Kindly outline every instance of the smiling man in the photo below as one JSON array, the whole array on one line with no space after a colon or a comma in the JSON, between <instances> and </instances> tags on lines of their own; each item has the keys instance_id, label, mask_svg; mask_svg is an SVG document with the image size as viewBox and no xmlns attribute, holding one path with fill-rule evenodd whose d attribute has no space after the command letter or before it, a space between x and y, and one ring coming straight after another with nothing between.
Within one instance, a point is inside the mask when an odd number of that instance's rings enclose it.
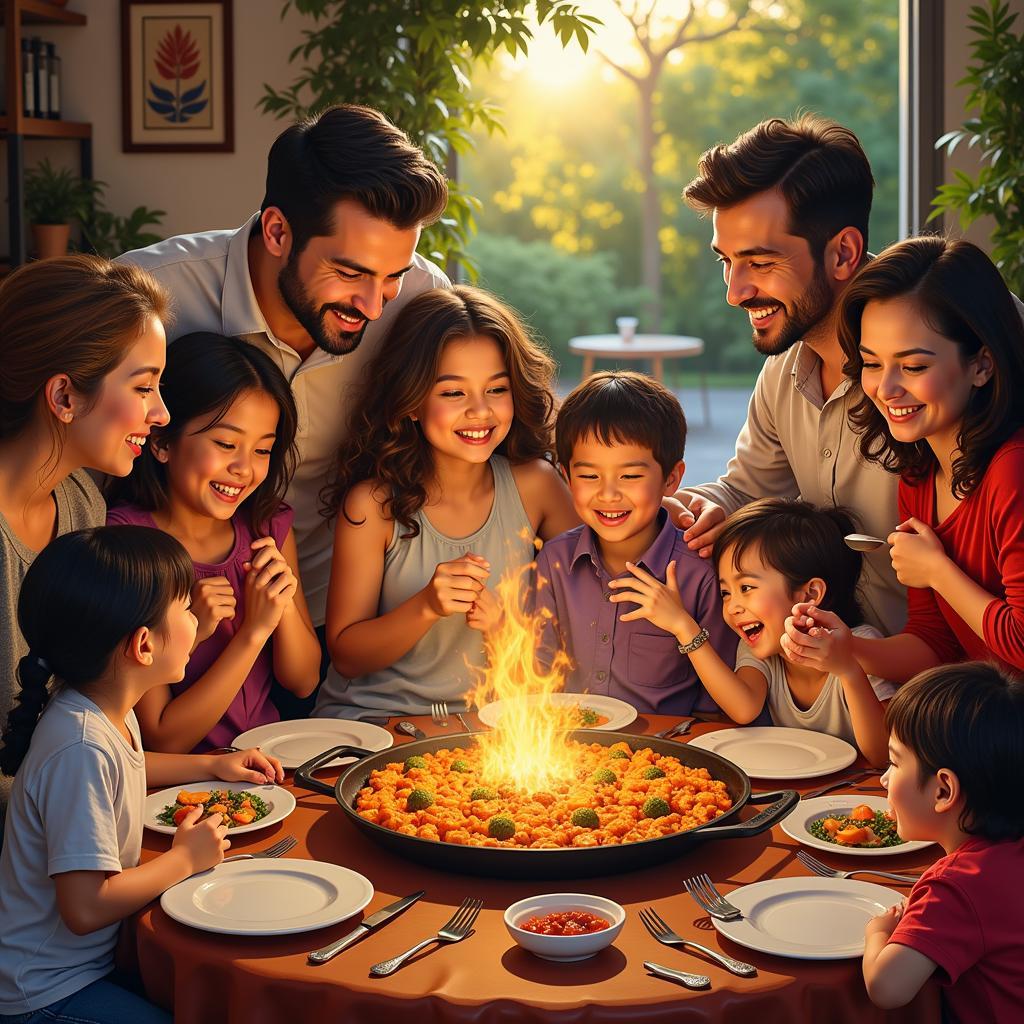
<instances>
[{"instance_id":1,"label":"smiling man","mask_svg":"<svg viewBox=\"0 0 1024 1024\"><path fill-rule=\"evenodd\" d=\"M397 310L412 297L431 288L450 285L443 272L415 252L422 227L439 219L448 199L444 175L383 114L365 107L341 104L291 126L278 137L269 153L265 196L260 210L238 229L177 236L119 257L148 269L172 293L175 318L169 341L197 330L236 335L268 352L290 381L298 411L299 464L287 495L292 507L302 580L314 624L323 624L333 536L319 513L319 498L346 427L349 388L383 340Z\"/></svg>"},{"instance_id":2,"label":"smiling man","mask_svg":"<svg viewBox=\"0 0 1024 1024\"><path fill-rule=\"evenodd\" d=\"M846 377L833 314L839 297L867 256L868 225L874 183L868 159L852 131L811 114L794 121L775 119L762 122L730 144L717 146L702 154L697 174L683 194L690 207L713 219L712 249L722 266L728 303L746 312L755 348L767 358L756 383L734 456L720 480L678 492L697 520L684 533L689 547L707 556L727 514L759 497L800 497L817 505L845 505L853 511L865 532L886 537L897 524L897 477L859 458L847 413L862 397L859 384ZM887 548L865 556L862 589L865 618L887 635L900 632L906 618L906 597L893 572Z\"/></svg>"}]
</instances>

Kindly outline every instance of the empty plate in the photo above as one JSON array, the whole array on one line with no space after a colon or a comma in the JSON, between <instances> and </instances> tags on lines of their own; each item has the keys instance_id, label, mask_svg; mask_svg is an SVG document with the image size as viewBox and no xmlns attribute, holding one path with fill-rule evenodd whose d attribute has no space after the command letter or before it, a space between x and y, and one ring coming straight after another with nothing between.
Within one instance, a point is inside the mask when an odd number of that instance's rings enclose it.
<instances>
[{"instance_id":1,"label":"empty plate","mask_svg":"<svg viewBox=\"0 0 1024 1024\"><path fill-rule=\"evenodd\" d=\"M316 718L304 720L275 722L249 730L235 738L233 745L240 748L259 747L264 754L278 758L285 769L296 768L332 747L346 745L376 751L383 750L393 745L394 739L387 730L373 724L342 719ZM337 758L329 766L352 763L355 758Z\"/></svg>"},{"instance_id":2,"label":"empty plate","mask_svg":"<svg viewBox=\"0 0 1024 1024\"><path fill-rule=\"evenodd\" d=\"M864 951L864 929L869 920L902 901L902 894L884 886L853 880L797 877L768 880L741 887L723 895L743 913L742 919L730 921L711 920L720 934L745 947L762 952L799 959L820 960L860 957Z\"/></svg>"},{"instance_id":3,"label":"empty plate","mask_svg":"<svg viewBox=\"0 0 1024 1024\"><path fill-rule=\"evenodd\" d=\"M818 777L845 768L857 759L857 750L844 740L826 734L803 729L776 727L728 728L705 734L690 741L690 745L716 753L733 762L753 778L791 780Z\"/></svg>"},{"instance_id":4,"label":"empty plate","mask_svg":"<svg viewBox=\"0 0 1024 1024\"><path fill-rule=\"evenodd\" d=\"M223 863L210 870L191 877L167 890L161 897L161 907L171 918L185 925L212 932L241 935L280 935L308 931L337 923L361 911L371 900L374 890L369 880L359 873L331 863L309 860L258 859Z\"/></svg>"}]
</instances>

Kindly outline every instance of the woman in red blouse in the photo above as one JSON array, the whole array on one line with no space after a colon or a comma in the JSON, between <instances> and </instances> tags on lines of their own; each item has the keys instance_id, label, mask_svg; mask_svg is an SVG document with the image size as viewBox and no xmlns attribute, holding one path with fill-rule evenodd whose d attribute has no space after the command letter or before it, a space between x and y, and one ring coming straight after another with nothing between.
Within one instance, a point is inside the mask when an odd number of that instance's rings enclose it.
<instances>
[{"instance_id":1,"label":"woman in red blouse","mask_svg":"<svg viewBox=\"0 0 1024 1024\"><path fill-rule=\"evenodd\" d=\"M923 236L894 244L862 269L846 291L838 308L838 334L848 360L844 370L863 387L863 398L851 411L862 457L899 474L899 524L888 538L893 569L908 591L908 622L902 634L884 639L853 639L852 646L865 671L900 681L936 664L991 657L1018 671L1024 670L1024 325L1016 302L990 259L970 242ZM791 658L815 660L841 636L832 637L829 614L799 604L788 622L784 647Z\"/></svg>"}]
</instances>

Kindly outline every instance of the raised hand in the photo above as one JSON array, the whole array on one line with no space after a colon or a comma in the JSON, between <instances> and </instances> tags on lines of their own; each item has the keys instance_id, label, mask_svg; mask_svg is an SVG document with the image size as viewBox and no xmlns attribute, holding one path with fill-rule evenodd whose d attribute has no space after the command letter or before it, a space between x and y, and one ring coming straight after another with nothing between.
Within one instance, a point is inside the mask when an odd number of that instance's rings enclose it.
<instances>
[{"instance_id":1,"label":"raised hand","mask_svg":"<svg viewBox=\"0 0 1024 1024\"><path fill-rule=\"evenodd\" d=\"M496 628L502 618L502 609L494 592L485 586L481 590L469 611L466 615L467 623L470 627L483 633L487 633Z\"/></svg>"},{"instance_id":2,"label":"raised hand","mask_svg":"<svg viewBox=\"0 0 1024 1024\"><path fill-rule=\"evenodd\" d=\"M849 627L834 613L820 609L811 602L794 605L791 616L787 617L780 643L784 656L794 664L812 665L822 670L841 675L859 665L853 653L853 634Z\"/></svg>"},{"instance_id":3,"label":"raised hand","mask_svg":"<svg viewBox=\"0 0 1024 1024\"><path fill-rule=\"evenodd\" d=\"M930 527L915 517L900 524L888 538L892 565L899 582L905 586L917 588L933 588L936 571L948 557L938 537Z\"/></svg>"},{"instance_id":4,"label":"raised hand","mask_svg":"<svg viewBox=\"0 0 1024 1024\"><path fill-rule=\"evenodd\" d=\"M193 585L190 592L191 610L198 620L196 645L208 639L215 631L220 621L233 619L236 611L236 598L231 584L225 576L214 576L197 580Z\"/></svg>"},{"instance_id":5,"label":"raised hand","mask_svg":"<svg viewBox=\"0 0 1024 1024\"><path fill-rule=\"evenodd\" d=\"M609 586L614 592L609 600L614 603L629 602L638 606L620 615L620 622L645 619L669 633L692 632L697 628L692 617L682 604L676 577L676 561L671 561L668 566L664 583L637 565L627 562L626 567L632 577L609 580Z\"/></svg>"},{"instance_id":6,"label":"raised hand","mask_svg":"<svg viewBox=\"0 0 1024 1024\"><path fill-rule=\"evenodd\" d=\"M490 574L490 564L480 556L471 553L460 558L438 564L424 591L428 606L434 615L441 618L457 613L468 614L479 597Z\"/></svg>"},{"instance_id":7,"label":"raised hand","mask_svg":"<svg viewBox=\"0 0 1024 1024\"><path fill-rule=\"evenodd\" d=\"M259 784L268 783L281 783L284 778L284 772L279 759L263 754L257 747L214 756L212 765L213 775L224 781L245 781Z\"/></svg>"},{"instance_id":8,"label":"raised hand","mask_svg":"<svg viewBox=\"0 0 1024 1024\"><path fill-rule=\"evenodd\" d=\"M231 844L226 838L228 826L222 823L224 817L220 814L212 814L204 820L199 820L204 809L202 805L195 805L180 823L174 835L172 848L184 851L188 859L192 874L206 870L220 863Z\"/></svg>"},{"instance_id":9,"label":"raised hand","mask_svg":"<svg viewBox=\"0 0 1024 1024\"><path fill-rule=\"evenodd\" d=\"M253 541L251 546L252 560L246 564L245 595L245 619L242 628L267 639L277 627L286 608L291 605L298 585L297 580L286 560L270 536Z\"/></svg>"},{"instance_id":10,"label":"raised hand","mask_svg":"<svg viewBox=\"0 0 1024 1024\"><path fill-rule=\"evenodd\" d=\"M684 538L690 550L696 550L701 558L710 558L714 543L727 517L724 509L707 498L699 495L690 497L689 512L695 521L690 525L684 524L680 516L680 525L684 530Z\"/></svg>"}]
</instances>

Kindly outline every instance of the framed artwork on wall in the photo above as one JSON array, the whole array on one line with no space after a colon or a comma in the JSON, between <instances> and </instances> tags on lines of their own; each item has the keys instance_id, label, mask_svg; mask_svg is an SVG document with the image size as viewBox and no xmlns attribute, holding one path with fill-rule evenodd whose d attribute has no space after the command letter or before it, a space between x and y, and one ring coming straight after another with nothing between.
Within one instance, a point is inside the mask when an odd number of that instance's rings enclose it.
<instances>
[{"instance_id":1,"label":"framed artwork on wall","mask_svg":"<svg viewBox=\"0 0 1024 1024\"><path fill-rule=\"evenodd\" d=\"M234 146L232 0L121 0L122 114L122 150L128 152L233 152Z\"/></svg>"}]
</instances>

